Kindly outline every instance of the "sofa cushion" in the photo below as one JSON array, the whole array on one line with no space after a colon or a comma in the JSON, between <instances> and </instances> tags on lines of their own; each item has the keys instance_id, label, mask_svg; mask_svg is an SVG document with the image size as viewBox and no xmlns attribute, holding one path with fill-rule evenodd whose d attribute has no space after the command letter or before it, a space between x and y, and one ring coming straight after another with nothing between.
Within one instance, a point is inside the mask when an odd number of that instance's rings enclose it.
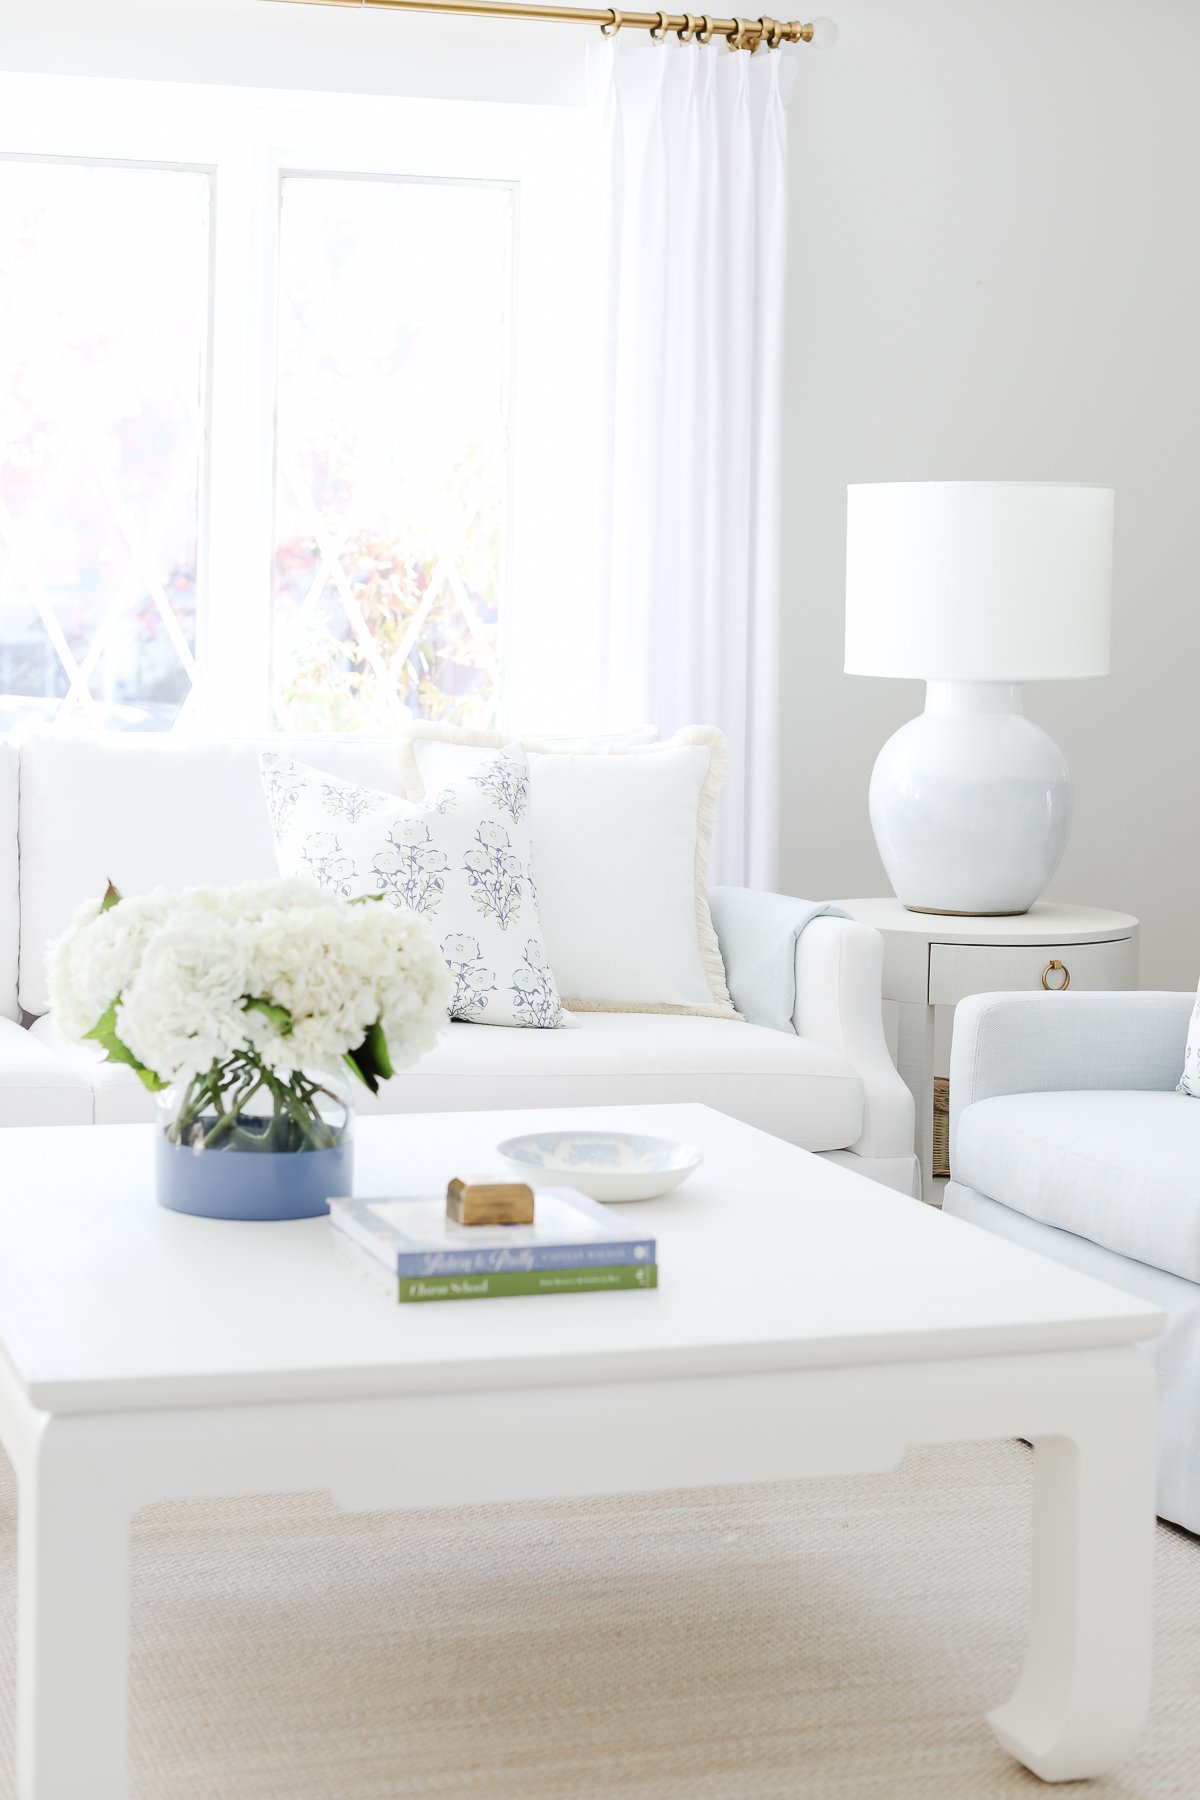
<instances>
[{"instance_id":1,"label":"sofa cushion","mask_svg":"<svg viewBox=\"0 0 1200 1800\"><path fill-rule=\"evenodd\" d=\"M609 742L553 751L527 745L539 908L547 952L568 1010L693 1012L729 1018L733 1013L708 902L708 862L717 801L728 761L729 747L721 731L687 726L663 744ZM416 773L420 799L462 778L464 740L492 737L428 721L413 721L400 766ZM476 762L495 750L479 744Z\"/></svg>"},{"instance_id":2,"label":"sofa cushion","mask_svg":"<svg viewBox=\"0 0 1200 1800\"><path fill-rule=\"evenodd\" d=\"M311 881L345 899L369 897L423 917L446 964L450 980L450 1016L486 1025L554 1029L568 1024L544 945L533 873L528 757L519 746L497 751L425 801L417 803L355 783L269 751L260 762L281 874Z\"/></svg>"},{"instance_id":3,"label":"sofa cushion","mask_svg":"<svg viewBox=\"0 0 1200 1800\"><path fill-rule=\"evenodd\" d=\"M17 995L19 938L18 831L19 755L16 742L11 738L0 738L0 1016L19 1021L20 1011Z\"/></svg>"},{"instance_id":4,"label":"sofa cushion","mask_svg":"<svg viewBox=\"0 0 1200 1800\"><path fill-rule=\"evenodd\" d=\"M189 741L185 738L101 734L85 737L32 732L20 745L20 843L21 877L20 1000L27 1013L42 1014L48 1007L44 953L47 940L62 932L81 900L98 895L109 877L126 893L203 883L220 885L276 875L270 824L258 774L258 756L265 747L291 754L298 740ZM305 760L330 773L396 793L400 786L392 741L347 738L299 740Z\"/></svg>"},{"instance_id":5,"label":"sofa cushion","mask_svg":"<svg viewBox=\"0 0 1200 1800\"><path fill-rule=\"evenodd\" d=\"M1115 1252L1200 1283L1200 1109L1186 1095L1161 1092L1080 1092L1017 1094L980 1100L966 1107L959 1118L953 1169L954 1180L1038 1221L1074 1233Z\"/></svg>"},{"instance_id":6,"label":"sofa cushion","mask_svg":"<svg viewBox=\"0 0 1200 1800\"><path fill-rule=\"evenodd\" d=\"M462 1023L450 1024L441 1043L414 1068L384 1084L377 1099L356 1086L355 1099L360 1111L425 1112L690 1101L705 1103L806 1149L845 1148L861 1135L864 1099L861 1078L834 1052L810 1040L746 1024L701 1017L591 1013L581 1016L578 1031L544 1032ZM94 1084L96 1123L122 1122L153 1117L153 1101L127 1068L96 1062L90 1047L65 1045L49 1016L32 1026L32 1035Z\"/></svg>"},{"instance_id":7,"label":"sofa cushion","mask_svg":"<svg viewBox=\"0 0 1200 1800\"><path fill-rule=\"evenodd\" d=\"M91 1124L93 1120L93 1089L89 1074L55 1053L18 1024L8 1019L0 1019L0 1126Z\"/></svg>"},{"instance_id":8,"label":"sofa cushion","mask_svg":"<svg viewBox=\"0 0 1200 1800\"><path fill-rule=\"evenodd\" d=\"M402 725L397 743L398 764L404 791L410 801L418 802L427 798L429 789L421 765L426 750L418 751L417 744L435 743L439 772L431 781L434 790L470 771L487 752L519 743L529 755L602 754L613 748L646 746L660 741L657 727L647 724L616 732L578 735L527 731L499 731L457 726L409 717Z\"/></svg>"}]
</instances>

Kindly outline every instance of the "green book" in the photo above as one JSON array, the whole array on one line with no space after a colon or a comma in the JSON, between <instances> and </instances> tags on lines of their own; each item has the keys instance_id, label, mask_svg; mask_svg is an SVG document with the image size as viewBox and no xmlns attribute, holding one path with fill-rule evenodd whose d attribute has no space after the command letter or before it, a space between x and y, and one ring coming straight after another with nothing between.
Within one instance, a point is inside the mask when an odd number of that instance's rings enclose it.
<instances>
[{"instance_id":1,"label":"green book","mask_svg":"<svg viewBox=\"0 0 1200 1800\"><path fill-rule=\"evenodd\" d=\"M652 1289L657 1287L657 1263L641 1265L590 1266L573 1269L544 1269L525 1271L425 1277L404 1277L398 1279L398 1298L401 1303L482 1299L492 1297L563 1294L624 1289Z\"/></svg>"}]
</instances>

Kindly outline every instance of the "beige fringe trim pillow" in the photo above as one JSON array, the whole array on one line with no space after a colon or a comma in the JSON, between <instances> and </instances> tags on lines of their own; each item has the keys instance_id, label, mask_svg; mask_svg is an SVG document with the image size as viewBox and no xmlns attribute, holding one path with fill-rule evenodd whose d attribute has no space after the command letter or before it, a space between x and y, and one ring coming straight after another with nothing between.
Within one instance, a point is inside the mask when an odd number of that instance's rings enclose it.
<instances>
[{"instance_id":1,"label":"beige fringe trim pillow","mask_svg":"<svg viewBox=\"0 0 1200 1800\"><path fill-rule=\"evenodd\" d=\"M564 1006L570 1010L675 1013L736 1019L708 903L708 865L717 801L728 765L728 742L718 729L689 726L664 743L532 739L414 720L399 742L399 770L409 797L416 800L459 776L470 757L520 742L530 756L533 865L545 943Z\"/></svg>"}]
</instances>

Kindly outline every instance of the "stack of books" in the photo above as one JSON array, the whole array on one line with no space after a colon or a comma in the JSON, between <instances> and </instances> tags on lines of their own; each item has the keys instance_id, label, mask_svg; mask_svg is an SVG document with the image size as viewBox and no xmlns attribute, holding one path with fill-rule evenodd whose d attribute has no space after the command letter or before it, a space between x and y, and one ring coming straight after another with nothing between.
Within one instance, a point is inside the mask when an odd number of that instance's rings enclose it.
<instances>
[{"instance_id":1,"label":"stack of books","mask_svg":"<svg viewBox=\"0 0 1200 1800\"><path fill-rule=\"evenodd\" d=\"M445 1196L419 1196L378 1199L338 1198L330 1201L330 1218L337 1244L359 1270L400 1303L657 1288L658 1272L655 1238L633 1233L599 1204L570 1189L537 1190L535 1222L528 1225L463 1226L447 1218Z\"/></svg>"}]
</instances>

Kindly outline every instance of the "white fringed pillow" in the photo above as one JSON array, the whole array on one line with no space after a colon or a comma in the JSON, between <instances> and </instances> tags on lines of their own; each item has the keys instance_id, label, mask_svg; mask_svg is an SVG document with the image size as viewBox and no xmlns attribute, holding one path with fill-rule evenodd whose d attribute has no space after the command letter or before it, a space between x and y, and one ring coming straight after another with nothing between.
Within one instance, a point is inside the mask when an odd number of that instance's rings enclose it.
<instances>
[{"instance_id":1,"label":"white fringed pillow","mask_svg":"<svg viewBox=\"0 0 1200 1800\"><path fill-rule=\"evenodd\" d=\"M1183 1074L1178 1085L1178 1092L1200 1098L1200 990L1198 990L1197 1000L1191 1016L1185 1053Z\"/></svg>"},{"instance_id":2,"label":"white fringed pillow","mask_svg":"<svg viewBox=\"0 0 1200 1800\"><path fill-rule=\"evenodd\" d=\"M402 729L397 748L401 785L409 800L422 800L428 788L436 788L470 769L485 752L519 744L531 758L544 754L596 754L616 749L643 748L659 742L657 729L645 724L622 732L582 735L506 732L460 727L409 718Z\"/></svg>"},{"instance_id":3,"label":"white fringed pillow","mask_svg":"<svg viewBox=\"0 0 1200 1800\"><path fill-rule=\"evenodd\" d=\"M736 1019L708 906L708 861L716 804L728 762L728 740L714 728L688 727L663 744L583 743L576 749L523 739L529 758L532 804L537 823L536 862L540 913L547 951L566 1008L576 1010L688 1013ZM465 751L482 755L507 741L497 735L414 721L400 744L400 770L410 799L418 800L461 774Z\"/></svg>"},{"instance_id":4,"label":"white fringed pillow","mask_svg":"<svg viewBox=\"0 0 1200 1800\"><path fill-rule=\"evenodd\" d=\"M543 939L531 866L528 760L517 747L480 761L465 775L418 804L338 778L273 752L263 753L260 762L280 873L309 879L348 898L371 895L421 914L432 927L453 980L450 1016L478 1023L547 1028L568 1024Z\"/></svg>"}]
</instances>

